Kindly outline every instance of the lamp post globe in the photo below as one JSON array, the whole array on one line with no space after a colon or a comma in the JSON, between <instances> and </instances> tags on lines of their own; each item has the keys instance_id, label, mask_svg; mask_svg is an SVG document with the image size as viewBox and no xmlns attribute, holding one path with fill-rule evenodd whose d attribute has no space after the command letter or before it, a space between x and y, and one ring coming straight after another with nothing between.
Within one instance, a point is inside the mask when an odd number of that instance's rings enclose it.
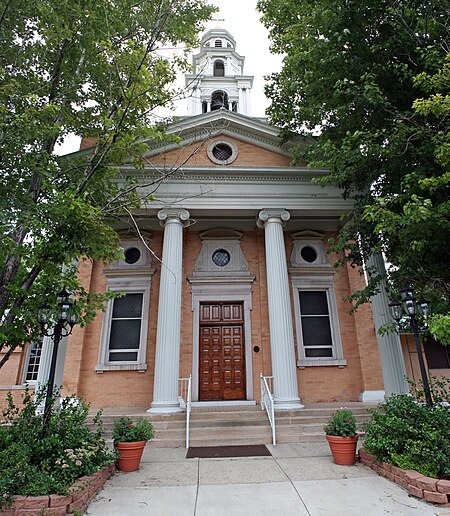
<instances>
[{"instance_id":1,"label":"lamp post globe","mask_svg":"<svg viewBox=\"0 0 450 516\"><path fill-rule=\"evenodd\" d=\"M416 316L418 315L426 319L430 314L430 308L428 302L424 300L416 301L413 290L410 288L401 289L401 301L391 301L389 304L389 309L392 317L398 324L404 316L409 317L410 328L413 334L420 367L426 402L428 407L433 407L433 402L427 372L419 337L419 329Z\"/></svg>"}]
</instances>

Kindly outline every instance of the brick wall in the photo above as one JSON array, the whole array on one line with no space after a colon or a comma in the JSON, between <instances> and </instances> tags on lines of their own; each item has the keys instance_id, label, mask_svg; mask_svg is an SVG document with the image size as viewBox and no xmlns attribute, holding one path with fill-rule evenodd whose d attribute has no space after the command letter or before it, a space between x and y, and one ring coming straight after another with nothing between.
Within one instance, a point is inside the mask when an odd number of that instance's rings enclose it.
<instances>
[{"instance_id":1,"label":"brick wall","mask_svg":"<svg viewBox=\"0 0 450 516\"><path fill-rule=\"evenodd\" d=\"M282 167L290 165L292 158L263 149L260 147L238 140L227 135L226 140L236 144L238 147L238 156L231 166L278 166ZM186 163L188 165L207 166L212 164L207 154L207 148L210 142L218 140L224 140L223 136L209 139L204 142L197 142L182 148L166 152L158 156L154 156L150 158L151 162L157 164L164 164L171 165L175 163ZM297 166L305 166L305 163L301 162Z\"/></svg>"}]
</instances>

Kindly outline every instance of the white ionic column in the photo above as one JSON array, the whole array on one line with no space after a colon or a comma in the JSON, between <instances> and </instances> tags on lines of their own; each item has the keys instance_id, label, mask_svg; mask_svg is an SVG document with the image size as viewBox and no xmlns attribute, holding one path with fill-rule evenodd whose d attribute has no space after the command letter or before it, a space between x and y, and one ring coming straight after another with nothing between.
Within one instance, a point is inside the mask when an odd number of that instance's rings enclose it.
<instances>
[{"instance_id":1,"label":"white ionic column","mask_svg":"<svg viewBox=\"0 0 450 516\"><path fill-rule=\"evenodd\" d=\"M303 408L298 395L296 364L291 306L283 228L283 223L290 219L290 214L284 210L264 210L259 213L259 225L264 226L265 234L266 265L270 332L271 355L272 359L272 372L274 379L274 400L276 409L296 409Z\"/></svg>"},{"instance_id":2,"label":"white ionic column","mask_svg":"<svg viewBox=\"0 0 450 516\"><path fill-rule=\"evenodd\" d=\"M164 234L158 312L153 402L148 412L155 413L169 413L181 411L178 400L178 387L180 344L181 307L182 263L183 228L189 219L189 211L182 209L164 209L158 212L158 217L164 227Z\"/></svg>"},{"instance_id":3,"label":"white ionic column","mask_svg":"<svg viewBox=\"0 0 450 516\"><path fill-rule=\"evenodd\" d=\"M380 252L371 256L367 263L370 272L370 268L375 268L376 272L381 275L382 279L379 285L379 293L375 294L371 299L373 316L381 364L383 378L386 395L397 393L409 392L408 385L406 379L406 372L399 334L394 331L381 335L378 331L380 327L393 322L389 312L389 300L386 291L386 271L384 261Z\"/></svg>"},{"instance_id":4,"label":"white ionic column","mask_svg":"<svg viewBox=\"0 0 450 516\"><path fill-rule=\"evenodd\" d=\"M43 340L41 355L40 359L36 384L36 395L43 389L46 391L49 378L50 369L53 350L54 345L52 337L45 336ZM58 348L58 352L56 365L54 386L59 388L62 384L67 346L68 337L63 337L60 342ZM45 402L45 397L37 408L37 413L43 413Z\"/></svg>"}]
</instances>

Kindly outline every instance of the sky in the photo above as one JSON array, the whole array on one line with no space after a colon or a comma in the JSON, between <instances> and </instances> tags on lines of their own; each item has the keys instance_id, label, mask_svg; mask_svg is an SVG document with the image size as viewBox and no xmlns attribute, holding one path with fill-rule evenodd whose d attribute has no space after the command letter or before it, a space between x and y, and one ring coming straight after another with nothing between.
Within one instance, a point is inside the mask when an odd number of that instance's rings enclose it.
<instances>
[{"instance_id":1,"label":"sky","mask_svg":"<svg viewBox=\"0 0 450 516\"><path fill-rule=\"evenodd\" d=\"M244 74L254 76L253 88L251 94L251 116L264 116L265 110L269 105L269 101L264 94L264 76L279 70L281 66L282 56L270 54L269 48L270 44L267 31L260 21L261 15L256 9L257 0L208 0L213 5L219 6L219 12L214 15L214 20L206 23L204 32L217 27L227 29L235 39L237 53L245 57ZM80 139L75 137L68 137L58 150L58 154L65 154L78 150ZM169 115L173 114L181 116L187 115L187 101L180 101L176 104L174 112L162 111L161 114ZM184 85L184 77L179 77L180 86Z\"/></svg>"}]
</instances>

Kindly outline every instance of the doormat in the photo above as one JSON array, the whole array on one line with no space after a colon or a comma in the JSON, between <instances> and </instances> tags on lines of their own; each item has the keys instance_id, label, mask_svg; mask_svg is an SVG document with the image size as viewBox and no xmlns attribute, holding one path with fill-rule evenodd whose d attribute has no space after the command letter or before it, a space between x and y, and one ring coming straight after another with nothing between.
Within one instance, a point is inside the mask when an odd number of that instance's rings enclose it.
<instances>
[{"instance_id":1,"label":"doormat","mask_svg":"<svg viewBox=\"0 0 450 516\"><path fill-rule=\"evenodd\" d=\"M242 445L220 446L194 447L190 447L185 458L225 458L244 457L267 456L271 456L270 452L265 445L259 444L261 445Z\"/></svg>"}]
</instances>

